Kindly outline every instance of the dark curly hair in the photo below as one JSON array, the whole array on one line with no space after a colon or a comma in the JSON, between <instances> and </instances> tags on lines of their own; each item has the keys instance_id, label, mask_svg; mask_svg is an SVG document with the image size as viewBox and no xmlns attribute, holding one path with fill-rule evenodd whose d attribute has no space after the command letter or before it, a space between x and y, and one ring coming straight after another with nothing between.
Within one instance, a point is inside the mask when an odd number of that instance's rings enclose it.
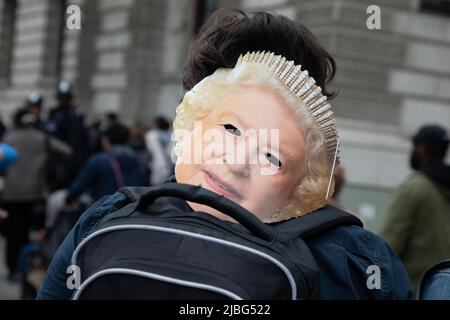
<instances>
[{"instance_id":1,"label":"dark curly hair","mask_svg":"<svg viewBox=\"0 0 450 320\"><path fill-rule=\"evenodd\" d=\"M331 99L336 93L327 91L326 84L334 77L336 70L335 61L306 27L286 17L265 12L257 12L248 14L238 9L224 8L216 11L193 39L190 46L187 61L184 69L183 84L185 90L189 90L204 78L210 75L219 68L233 68L239 56L250 51L271 51L293 61L297 64L302 65L302 69L308 71L322 89L322 93Z\"/></svg>"}]
</instances>

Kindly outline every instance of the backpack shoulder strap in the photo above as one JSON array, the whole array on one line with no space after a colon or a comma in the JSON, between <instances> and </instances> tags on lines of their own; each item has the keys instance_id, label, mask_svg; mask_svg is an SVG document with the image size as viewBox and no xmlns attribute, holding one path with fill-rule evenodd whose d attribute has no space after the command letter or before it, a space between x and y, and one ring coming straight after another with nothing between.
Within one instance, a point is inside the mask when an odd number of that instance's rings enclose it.
<instances>
[{"instance_id":1,"label":"backpack shoulder strap","mask_svg":"<svg viewBox=\"0 0 450 320\"><path fill-rule=\"evenodd\" d=\"M123 194L132 202L138 201L141 197L142 196L146 194L153 189L155 188L153 187L148 187L143 186L139 187L122 187L117 191Z\"/></svg>"},{"instance_id":2,"label":"backpack shoulder strap","mask_svg":"<svg viewBox=\"0 0 450 320\"><path fill-rule=\"evenodd\" d=\"M330 205L326 205L326 206L316 211L301 217L293 218L289 220L271 224L278 230L293 237L307 238L318 234L326 230L345 225L354 225L362 227L363 225L360 219L353 215L345 211Z\"/></svg>"},{"instance_id":3,"label":"backpack shoulder strap","mask_svg":"<svg viewBox=\"0 0 450 320\"><path fill-rule=\"evenodd\" d=\"M109 163L113 172L115 181L118 188L122 188L125 185L122 170L119 162L117 158L112 154L108 154L107 157Z\"/></svg>"},{"instance_id":4,"label":"backpack shoulder strap","mask_svg":"<svg viewBox=\"0 0 450 320\"><path fill-rule=\"evenodd\" d=\"M137 209L139 204L140 198L144 195L150 192L155 187L124 187L117 190L128 198L125 205L124 205L116 211L109 214L103 217L97 225L96 228L97 230L102 228L104 224L113 219L131 216Z\"/></svg>"}]
</instances>

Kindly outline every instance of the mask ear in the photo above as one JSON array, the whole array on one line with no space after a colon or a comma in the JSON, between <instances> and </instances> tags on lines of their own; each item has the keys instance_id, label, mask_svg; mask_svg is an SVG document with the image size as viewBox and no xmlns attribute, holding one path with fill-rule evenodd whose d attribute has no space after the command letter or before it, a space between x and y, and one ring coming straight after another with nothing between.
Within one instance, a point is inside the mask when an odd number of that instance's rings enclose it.
<instances>
[{"instance_id":1,"label":"mask ear","mask_svg":"<svg viewBox=\"0 0 450 320\"><path fill-rule=\"evenodd\" d=\"M177 163L177 161L183 158L183 154L186 150L191 149L192 149L192 146L188 145L192 142L192 137L193 131L191 130L182 129L178 129L173 132L172 137L174 141L172 151L172 160L175 160L174 163Z\"/></svg>"}]
</instances>

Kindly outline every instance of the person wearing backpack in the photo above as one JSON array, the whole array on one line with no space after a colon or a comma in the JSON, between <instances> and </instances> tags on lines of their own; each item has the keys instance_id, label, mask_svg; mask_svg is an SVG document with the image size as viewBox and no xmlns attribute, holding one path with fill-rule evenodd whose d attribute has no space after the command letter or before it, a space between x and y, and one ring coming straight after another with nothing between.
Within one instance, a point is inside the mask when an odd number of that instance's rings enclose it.
<instances>
[{"instance_id":1,"label":"person wearing backpack","mask_svg":"<svg viewBox=\"0 0 450 320\"><path fill-rule=\"evenodd\" d=\"M142 298L255 299L408 299L412 297L410 282L398 257L382 239L365 229L356 217L327 204L333 188L332 173L338 159L338 135L326 96L332 96L325 86L335 73L335 62L306 28L284 17L262 12L248 15L238 10L224 9L216 12L192 42L182 82L187 92L178 108L174 124L176 163L175 176L165 184L149 188L125 188L111 196L102 198L84 213L55 255L38 294L38 299ZM68 285L66 270L76 265L81 269L81 287ZM269 133L270 141L253 140L252 131Z\"/></svg>"},{"instance_id":2,"label":"person wearing backpack","mask_svg":"<svg viewBox=\"0 0 450 320\"><path fill-rule=\"evenodd\" d=\"M104 133L102 139L102 146L104 151L93 155L89 158L79 174L69 187L66 199L66 204L72 204L82 193L87 192L95 202L103 196L112 194L121 187L126 186L138 186L142 183L139 174L139 166L137 158L134 152L128 145L129 131L126 126L117 123L109 126Z\"/></svg>"},{"instance_id":3,"label":"person wearing backpack","mask_svg":"<svg viewBox=\"0 0 450 320\"><path fill-rule=\"evenodd\" d=\"M89 133L84 123L84 115L80 110L76 102L74 90L71 84L65 81L60 81L56 89L56 93L57 105L50 110L48 119L45 124L45 131L50 135L70 145L73 150L73 155L70 164L70 168L67 169L68 180L72 180L79 172L88 158L90 154L91 143L89 137Z\"/></svg>"}]
</instances>

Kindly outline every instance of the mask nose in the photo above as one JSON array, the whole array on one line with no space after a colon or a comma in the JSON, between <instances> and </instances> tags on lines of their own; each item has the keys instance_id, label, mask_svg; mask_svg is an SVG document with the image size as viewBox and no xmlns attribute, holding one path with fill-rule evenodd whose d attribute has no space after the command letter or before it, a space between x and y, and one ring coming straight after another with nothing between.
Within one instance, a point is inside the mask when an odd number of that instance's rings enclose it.
<instances>
[{"instance_id":1,"label":"mask nose","mask_svg":"<svg viewBox=\"0 0 450 320\"><path fill-rule=\"evenodd\" d=\"M232 173L239 177L248 177L250 174L250 155L256 156L257 147L255 148L251 146L246 139L242 139L238 144L234 146L235 148L230 152L225 155L224 161L227 166Z\"/></svg>"},{"instance_id":2,"label":"mask nose","mask_svg":"<svg viewBox=\"0 0 450 320\"><path fill-rule=\"evenodd\" d=\"M246 161L236 161L236 159L228 159L225 157L224 161L226 165L233 174L239 177L248 177L250 173L250 169L249 168L247 159L244 160Z\"/></svg>"}]
</instances>

